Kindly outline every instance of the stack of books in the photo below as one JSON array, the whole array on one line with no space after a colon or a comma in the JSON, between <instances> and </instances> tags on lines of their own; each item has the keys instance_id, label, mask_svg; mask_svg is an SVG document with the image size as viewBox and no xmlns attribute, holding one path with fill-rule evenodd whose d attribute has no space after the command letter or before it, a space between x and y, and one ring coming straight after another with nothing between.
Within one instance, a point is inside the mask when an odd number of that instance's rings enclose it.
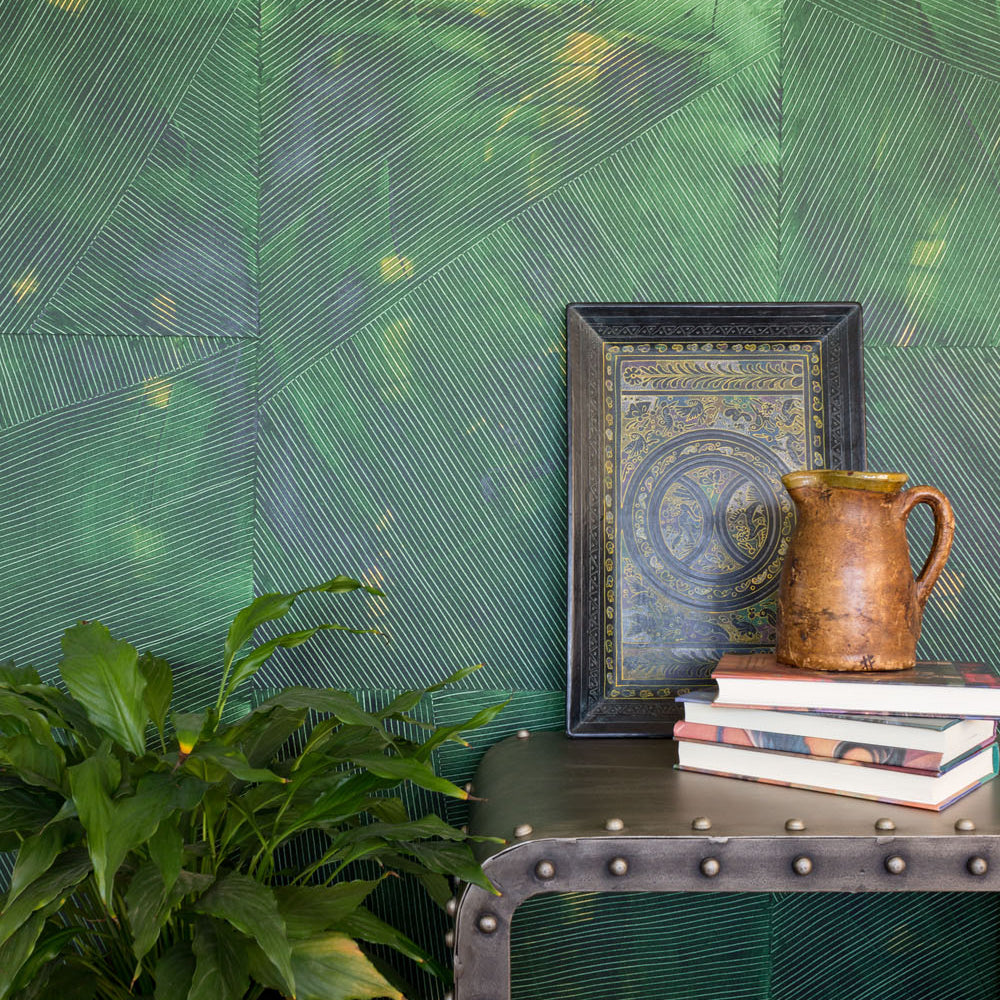
<instances>
[{"instance_id":1,"label":"stack of books","mask_svg":"<svg viewBox=\"0 0 1000 1000\"><path fill-rule=\"evenodd\" d=\"M814 672L778 664L773 654L724 655L712 675L717 688L680 695L686 717L674 725L681 769L816 790L940 811L997 774L999 762L995 723L1000 716L1000 678L980 664L922 662L911 670L872 674Z\"/></svg>"}]
</instances>

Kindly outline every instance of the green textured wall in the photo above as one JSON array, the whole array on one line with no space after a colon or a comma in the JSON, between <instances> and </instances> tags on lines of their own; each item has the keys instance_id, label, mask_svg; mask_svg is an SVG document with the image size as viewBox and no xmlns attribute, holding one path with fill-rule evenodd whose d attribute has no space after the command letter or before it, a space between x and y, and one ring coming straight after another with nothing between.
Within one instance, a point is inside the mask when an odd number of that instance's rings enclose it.
<instances>
[{"instance_id":1,"label":"green textured wall","mask_svg":"<svg viewBox=\"0 0 1000 1000\"><path fill-rule=\"evenodd\" d=\"M429 712L444 720L492 698L479 688L516 693L512 704L473 750L439 760L451 777L465 780L484 744L524 725L561 727L564 668L566 515L564 307L568 301L858 299L866 308L870 466L903 469L951 494L960 521L954 553L926 615L923 655L997 659L999 453L993 442L1000 382L1000 20L988 0L47 0L0 4L0 568L0 653L52 670L62 628L87 616L187 667L187 698L210 690L226 621L253 593L351 572L383 585L389 600L355 604L354 620L390 629L393 643L328 640L275 658L261 685L301 679L379 692L429 679L471 662L487 663L465 692L439 695ZM389 904L435 937L441 920L412 901ZM916 526L915 549L929 542L927 521Z\"/></svg>"}]
</instances>

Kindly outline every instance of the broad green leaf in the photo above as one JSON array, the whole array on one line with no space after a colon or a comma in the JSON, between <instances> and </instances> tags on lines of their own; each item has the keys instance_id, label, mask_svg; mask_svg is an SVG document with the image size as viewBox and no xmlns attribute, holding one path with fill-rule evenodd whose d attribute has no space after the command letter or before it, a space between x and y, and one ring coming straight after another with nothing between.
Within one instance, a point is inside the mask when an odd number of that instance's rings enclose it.
<instances>
[{"instance_id":1,"label":"broad green leaf","mask_svg":"<svg viewBox=\"0 0 1000 1000\"><path fill-rule=\"evenodd\" d=\"M255 711L260 711L268 706L279 705L290 710L306 709L322 713L328 713L347 725L361 726L373 729L380 733L386 733L381 721L376 715L366 712L353 696L346 692L330 688L321 689L299 686L290 686L264 701Z\"/></svg>"},{"instance_id":2,"label":"broad green leaf","mask_svg":"<svg viewBox=\"0 0 1000 1000\"><path fill-rule=\"evenodd\" d=\"M0 737L0 765L7 764L25 783L49 789L55 792L59 792L64 766L64 759L61 751L55 752L40 744L31 735L19 734L11 737Z\"/></svg>"},{"instance_id":3,"label":"broad green leaf","mask_svg":"<svg viewBox=\"0 0 1000 1000\"><path fill-rule=\"evenodd\" d=\"M196 960L189 943L184 940L171 947L159 958L154 969L155 991L155 1000L184 1000L189 994L195 969Z\"/></svg>"},{"instance_id":4,"label":"broad green leaf","mask_svg":"<svg viewBox=\"0 0 1000 1000\"><path fill-rule=\"evenodd\" d=\"M154 863L146 862L139 867L132 879L126 894L126 904L129 926L133 940L133 952L138 962L154 947L170 914L188 894L202 892L210 886L213 880L211 875L186 871L180 872L170 889L165 886L160 872Z\"/></svg>"},{"instance_id":5,"label":"broad green leaf","mask_svg":"<svg viewBox=\"0 0 1000 1000\"><path fill-rule=\"evenodd\" d=\"M381 796L372 800L367 810L378 819L386 823L401 824L409 822L409 815L406 807L402 800L396 797Z\"/></svg>"},{"instance_id":6,"label":"broad green leaf","mask_svg":"<svg viewBox=\"0 0 1000 1000\"><path fill-rule=\"evenodd\" d=\"M5 902L7 906L16 899L21 892L49 869L62 848L65 830L61 824L46 827L23 842L18 852Z\"/></svg>"},{"instance_id":7,"label":"broad green leaf","mask_svg":"<svg viewBox=\"0 0 1000 1000\"><path fill-rule=\"evenodd\" d=\"M147 710L162 739L173 691L173 682L172 671L167 661L153 655L150 651L146 651L138 660L138 667L146 682L144 697Z\"/></svg>"},{"instance_id":8,"label":"broad green leaf","mask_svg":"<svg viewBox=\"0 0 1000 1000\"><path fill-rule=\"evenodd\" d=\"M270 706L267 710L251 712L247 717L228 727L218 735L221 741L240 748L251 765L256 767L263 766L269 762L292 734L304 724L308 714L307 708L290 710L280 706Z\"/></svg>"},{"instance_id":9,"label":"broad green leaf","mask_svg":"<svg viewBox=\"0 0 1000 1000\"><path fill-rule=\"evenodd\" d=\"M36 669L30 666L22 667L17 667L12 660L0 663L0 688L12 688L16 690L29 685L34 686L39 686L43 684L41 676Z\"/></svg>"},{"instance_id":10,"label":"broad green leaf","mask_svg":"<svg viewBox=\"0 0 1000 1000\"><path fill-rule=\"evenodd\" d=\"M247 943L225 923L202 917L196 921L192 948L195 958L195 968L187 1000L242 1000L250 984Z\"/></svg>"},{"instance_id":11,"label":"broad green leaf","mask_svg":"<svg viewBox=\"0 0 1000 1000\"><path fill-rule=\"evenodd\" d=\"M337 929L348 934L353 938L371 944L385 945L410 958L427 971L440 978L447 978L447 970L430 955L409 938L394 927L383 921L365 907L360 907L346 916Z\"/></svg>"},{"instance_id":12,"label":"broad green leaf","mask_svg":"<svg viewBox=\"0 0 1000 1000\"><path fill-rule=\"evenodd\" d=\"M296 1000L373 1000L378 997L393 1000L405 1000L405 996L387 981L362 952L356 942L345 934L329 933L320 936L294 941L292 949L292 964L297 985Z\"/></svg>"},{"instance_id":13,"label":"broad green leaf","mask_svg":"<svg viewBox=\"0 0 1000 1000\"><path fill-rule=\"evenodd\" d=\"M17 898L0 909L0 945L9 940L16 930L34 913L60 897L68 890L84 879L91 871L91 863L85 851L75 849L62 854L46 872L20 892Z\"/></svg>"},{"instance_id":14,"label":"broad green leaf","mask_svg":"<svg viewBox=\"0 0 1000 1000\"><path fill-rule=\"evenodd\" d=\"M290 996L295 994L294 977L290 962L288 941L285 926L272 889L247 876L234 872L220 878L193 906L196 912L227 921L238 930L259 943L282 976L284 989Z\"/></svg>"},{"instance_id":15,"label":"broad green leaf","mask_svg":"<svg viewBox=\"0 0 1000 1000\"><path fill-rule=\"evenodd\" d=\"M172 775L155 772L149 773L140 778L134 795L111 800L108 794L106 776L101 770L101 758L95 757L69 769L71 786L81 821L87 833L87 841L100 897L110 912L114 914L112 892L114 877L129 851L145 842L153 835L161 821L175 809L177 788Z\"/></svg>"},{"instance_id":16,"label":"broad green leaf","mask_svg":"<svg viewBox=\"0 0 1000 1000\"><path fill-rule=\"evenodd\" d=\"M274 892L279 910L285 922L287 935L290 939L312 937L341 923L358 908L379 883L380 879L368 881L362 880L337 883L330 886L291 886L275 887Z\"/></svg>"},{"instance_id":17,"label":"broad green leaf","mask_svg":"<svg viewBox=\"0 0 1000 1000\"><path fill-rule=\"evenodd\" d=\"M174 817L167 817L160 824L155 832L149 839L147 846L151 859L158 869L167 892L171 890L180 873L183 853L183 839Z\"/></svg>"},{"instance_id":18,"label":"broad green leaf","mask_svg":"<svg viewBox=\"0 0 1000 1000\"><path fill-rule=\"evenodd\" d=\"M78 961L64 957L49 964L12 1000L51 1000L56 997L60 1000L95 1000L97 991L96 974Z\"/></svg>"},{"instance_id":19,"label":"broad green leaf","mask_svg":"<svg viewBox=\"0 0 1000 1000\"><path fill-rule=\"evenodd\" d=\"M84 928L76 926L62 928L40 938L35 944L32 952L19 971L11 989L11 995L18 994L30 984L45 974L45 967L62 955L70 942L85 933Z\"/></svg>"},{"instance_id":20,"label":"broad green leaf","mask_svg":"<svg viewBox=\"0 0 1000 1000\"><path fill-rule=\"evenodd\" d=\"M148 717L145 701L146 682L138 666L136 649L126 642L113 639L107 629L98 622L88 622L67 629L62 638L63 658L59 665L60 673L71 695L83 705L89 718L98 729L138 757L145 751L145 729Z\"/></svg>"},{"instance_id":21,"label":"broad green leaf","mask_svg":"<svg viewBox=\"0 0 1000 1000\"><path fill-rule=\"evenodd\" d=\"M203 761L219 766L241 781L286 784L286 779L267 769L252 767L239 750L213 741L209 743L201 742L184 762L185 769L191 769L193 773L198 773L196 769L199 763Z\"/></svg>"},{"instance_id":22,"label":"broad green leaf","mask_svg":"<svg viewBox=\"0 0 1000 1000\"><path fill-rule=\"evenodd\" d=\"M140 962L156 942L169 911L165 904L166 891L161 873L153 862L147 862L140 866L131 879L125 900L128 921L133 940L132 948L136 961Z\"/></svg>"},{"instance_id":23,"label":"broad green leaf","mask_svg":"<svg viewBox=\"0 0 1000 1000\"><path fill-rule=\"evenodd\" d=\"M41 914L33 914L11 934L0 948L0 1000L7 1000L13 994L18 974L31 955L46 920Z\"/></svg>"},{"instance_id":24,"label":"broad green leaf","mask_svg":"<svg viewBox=\"0 0 1000 1000\"><path fill-rule=\"evenodd\" d=\"M58 814L64 800L56 795L37 787L33 788L13 780L4 780L0 774L0 842L5 850L15 849L19 839L12 835L19 834L21 838L31 836ZM8 838L12 839L15 847L8 847Z\"/></svg>"},{"instance_id":25,"label":"broad green leaf","mask_svg":"<svg viewBox=\"0 0 1000 1000\"><path fill-rule=\"evenodd\" d=\"M445 779L436 775L430 767L416 759L397 756L377 755L360 755L354 760L357 765L366 769L376 776L399 781L407 780L421 787L453 797L465 800L469 799L469 793Z\"/></svg>"}]
</instances>

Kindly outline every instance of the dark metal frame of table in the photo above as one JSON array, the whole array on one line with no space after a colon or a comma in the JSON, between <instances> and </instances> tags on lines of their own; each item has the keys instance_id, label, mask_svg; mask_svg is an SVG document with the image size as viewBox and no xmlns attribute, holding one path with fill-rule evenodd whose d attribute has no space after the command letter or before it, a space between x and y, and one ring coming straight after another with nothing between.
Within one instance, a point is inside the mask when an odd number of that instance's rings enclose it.
<instances>
[{"instance_id":1,"label":"dark metal frame of table","mask_svg":"<svg viewBox=\"0 0 1000 1000\"><path fill-rule=\"evenodd\" d=\"M507 843L481 845L480 861L499 895L470 884L448 907L456 922L448 942L454 946L455 1000L510 1000L510 929L515 910L526 899L539 893L650 891L798 892L993 891L1000 889L1000 793L991 781L942 813L675 770L676 744L664 740L570 739L560 733L523 731L488 750L473 779L472 833L504 837Z\"/></svg>"}]
</instances>

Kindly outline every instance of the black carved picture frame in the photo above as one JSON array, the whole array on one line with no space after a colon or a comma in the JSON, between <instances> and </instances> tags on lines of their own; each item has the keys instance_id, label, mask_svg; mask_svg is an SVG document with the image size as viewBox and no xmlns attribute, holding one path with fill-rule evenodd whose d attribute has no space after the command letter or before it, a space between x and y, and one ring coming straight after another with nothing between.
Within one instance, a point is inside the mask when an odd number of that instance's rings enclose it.
<instances>
[{"instance_id":1,"label":"black carved picture frame","mask_svg":"<svg viewBox=\"0 0 1000 1000\"><path fill-rule=\"evenodd\" d=\"M668 736L681 712L674 696L709 682L710 669L723 652L754 652L773 647L773 606L780 563L794 516L779 477L791 467L865 469L865 425L862 356L862 309L857 303L573 304L567 309L569 460L569 603L567 729L574 736Z\"/></svg>"}]
</instances>

